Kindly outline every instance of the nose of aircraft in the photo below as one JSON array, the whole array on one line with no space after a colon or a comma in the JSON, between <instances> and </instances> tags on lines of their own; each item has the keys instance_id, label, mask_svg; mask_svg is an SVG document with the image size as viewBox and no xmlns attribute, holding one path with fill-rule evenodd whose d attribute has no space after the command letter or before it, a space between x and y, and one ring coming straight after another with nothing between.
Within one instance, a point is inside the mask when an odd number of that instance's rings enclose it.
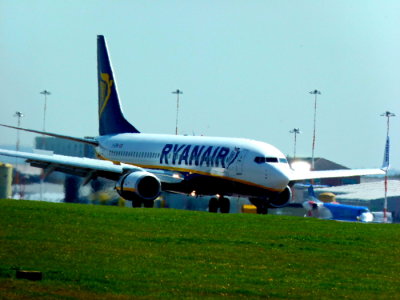
<instances>
[{"instance_id":1,"label":"nose of aircraft","mask_svg":"<svg viewBox=\"0 0 400 300\"><path fill-rule=\"evenodd\" d=\"M290 180L288 174L282 166L271 166L270 164L271 170L271 176L268 176L268 181L270 182L271 186L278 190L282 190L285 189L288 184Z\"/></svg>"}]
</instances>

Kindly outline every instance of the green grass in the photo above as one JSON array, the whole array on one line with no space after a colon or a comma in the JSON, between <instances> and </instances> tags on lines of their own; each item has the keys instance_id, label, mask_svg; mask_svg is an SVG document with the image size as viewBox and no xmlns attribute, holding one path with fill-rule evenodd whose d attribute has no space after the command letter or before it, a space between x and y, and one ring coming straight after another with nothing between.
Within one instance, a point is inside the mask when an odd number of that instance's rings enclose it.
<instances>
[{"instance_id":1,"label":"green grass","mask_svg":"<svg viewBox=\"0 0 400 300\"><path fill-rule=\"evenodd\" d=\"M370 224L344 223L294 217L236 214L227 215L164 209L135 209L105 206L62 204L28 201L0 200L0 299L20 299L24 298L51 299L86 299L101 298L105 299L156 298L209 298L232 297L283 299L332 299L336 298L365 299L387 299L400 297L400 227L395 224ZM14 279L16 269L43 271L44 280L38 282Z\"/></svg>"}]
</instances>

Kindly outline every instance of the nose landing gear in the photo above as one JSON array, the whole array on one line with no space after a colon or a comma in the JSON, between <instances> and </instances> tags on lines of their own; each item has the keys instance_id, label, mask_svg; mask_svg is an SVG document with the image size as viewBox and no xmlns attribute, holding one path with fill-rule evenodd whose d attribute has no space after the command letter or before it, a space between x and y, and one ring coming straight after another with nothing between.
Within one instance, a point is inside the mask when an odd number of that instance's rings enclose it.
<instances>
[{"instance_id":1,"label":"nose landing gear","mask_svg":"<svg viewBox=\"0 0 400 300\"><path fill-rule=\"evenodd\" d=\"M255 207L256 205L257 210L257 214L268 214L269 202L265 199L253 198L249 198L249 200Z\"/></svg>"}]
</instances>

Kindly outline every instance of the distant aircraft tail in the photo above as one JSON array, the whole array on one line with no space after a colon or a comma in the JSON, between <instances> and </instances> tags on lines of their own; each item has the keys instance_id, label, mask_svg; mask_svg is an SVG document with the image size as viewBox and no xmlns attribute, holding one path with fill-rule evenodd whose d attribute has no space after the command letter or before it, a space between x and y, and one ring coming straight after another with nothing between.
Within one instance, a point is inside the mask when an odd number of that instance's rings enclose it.
<instances>
[{"instance_id":1,"label":"distant aircraft tail","mask_svg":"<svg viewBox=\"0 0 400 300\"><path fill-rule=\"evenodd\" d=\"M317 198L316 197L314 190L313 185L310 185L308 188L308 196L313 198Z\"/></svg>"},{"instance_id":2,"label":"distant aircraft tail","mask_svg":"<svg viewBox=\"0 0 400 300\"><path fill-rule=\"evenodd\" d=\"M386 141L385 145L384 156L383 163L381 169L388 171L387 170L389 169L390 165L389 156L390 158L390 140L388 135Z\"/></svg>"},{"instance_id":3,"label":"distant aircraft tail","mask_svg":"<svg viewBox=\"0 0 400 300\"><path fill-rule=\"evenodd\" d=\"M122 133L140 133L137 129L125 119L121 107L117 91L116 84L112 69L111 63L108 54L107 47L104 36L98 34L97 39L97 48L98 70L98 82L99 96L98 100L99 118L99 134L104 135Z\"/></svg>"}]
</instances>

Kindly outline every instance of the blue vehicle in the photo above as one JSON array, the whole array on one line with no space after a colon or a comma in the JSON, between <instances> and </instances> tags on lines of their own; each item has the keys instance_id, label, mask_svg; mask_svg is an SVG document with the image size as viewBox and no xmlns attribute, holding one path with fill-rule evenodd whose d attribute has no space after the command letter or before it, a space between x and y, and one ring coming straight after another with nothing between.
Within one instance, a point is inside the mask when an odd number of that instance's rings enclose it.
<instances>
[{"instance_id":1,"label":"blue vehicle","mask_svg":"<svg viewBox=\"0 0 400 300\"><path fill-rule=\"evenodd\" d=\"M304 202L303 206L307 211L306 217L314 217L322 219L343 221L360 222L374 222L374 217L367 207L361 206L357 206L342 204L335 202L328 203L318 200L315 195L312 184L308 189L310 199Z\"/></svg>"}]
</instances>

